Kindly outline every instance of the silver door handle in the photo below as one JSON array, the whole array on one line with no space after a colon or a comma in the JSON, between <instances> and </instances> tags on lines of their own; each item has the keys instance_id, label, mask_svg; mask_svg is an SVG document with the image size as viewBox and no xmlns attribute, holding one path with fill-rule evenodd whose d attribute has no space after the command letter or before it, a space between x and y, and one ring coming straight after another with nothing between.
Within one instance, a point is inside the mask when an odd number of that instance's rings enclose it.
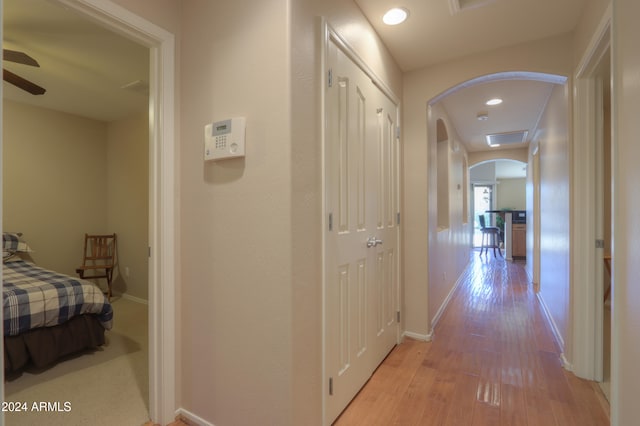
<instances>
[{"instance_id":1,"label":"silver door handle","mask_svg":"<svg viewBox=\"0 0 640 426\"><path fill-rule=\"evenodd\" d=\"M367 243L367 248L374 247L383 243L384 242L380 239L375 238L377 237L372 236L368 238Z\"/></svg>"}]
</instances>

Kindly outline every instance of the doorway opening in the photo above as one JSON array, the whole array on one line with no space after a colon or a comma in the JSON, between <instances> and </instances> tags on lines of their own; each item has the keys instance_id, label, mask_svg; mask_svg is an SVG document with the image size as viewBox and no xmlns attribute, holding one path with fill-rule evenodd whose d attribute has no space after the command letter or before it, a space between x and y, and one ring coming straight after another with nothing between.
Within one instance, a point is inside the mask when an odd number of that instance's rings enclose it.
<instances>
[{"instance_id":1,"label":"doorway opening","mask_svg":"<svg viewBox=\"0 0 640 426\"><path fill-rule=\"evenodd\" d=\"M605 383L605 376L610 374L611 366L606 359L615 348L615 339L611 342L605 341L611 336L610 331L615 328L615 315L610 314L616 305L611 305L609 312L611 323L607 319L607 307L605 297L609 277L604 260L606 256L615 252L612 231L611 213L614 178L611 172L612 157L611 116L611 7L604 15L585 54L581 60L576 74L574 105L575 131L574 140L580 142L573 145L573 177L574 187L572 196L573 206L572 224L573 232L571 243L574 248L571 261L573 316L573 371L579 377ZM613 295L615 295L615 282L611 282Z\"/></svg>"}]
</instances>

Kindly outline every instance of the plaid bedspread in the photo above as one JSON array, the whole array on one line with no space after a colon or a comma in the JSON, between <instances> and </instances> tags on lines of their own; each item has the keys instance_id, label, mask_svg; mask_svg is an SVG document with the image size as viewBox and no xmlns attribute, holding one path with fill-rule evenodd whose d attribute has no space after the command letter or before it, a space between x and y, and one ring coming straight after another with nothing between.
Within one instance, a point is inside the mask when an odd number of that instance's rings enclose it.
<instances>
[{"instance_id":1,"label":"plaid bedspread","mask_svg":"<svg viewBox=\"0 0 640 426\"><path fill-rule=\"evenodd\" d=\"M100 321L106 330L112 327L113 313L112 306L99 288L91 282L75 278L38 267L31 263L23 261L6 262L3 266L3 323L5 336L16 335L33 328L46 327L62 324L74 316L88 313L97 314Z\"/></svg>"}]
</instances>

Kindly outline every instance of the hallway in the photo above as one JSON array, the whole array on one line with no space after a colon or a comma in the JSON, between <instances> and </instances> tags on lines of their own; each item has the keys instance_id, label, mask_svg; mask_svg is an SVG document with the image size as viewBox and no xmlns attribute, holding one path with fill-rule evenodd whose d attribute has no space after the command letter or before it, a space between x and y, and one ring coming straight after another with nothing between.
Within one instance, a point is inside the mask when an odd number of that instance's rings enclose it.
<instances>
[{"instance_id":1,"label":"hallway","mask_svg":"<svg viewBox=\"0 0 640 426\"><path fill-rule=\"evenodd\" d=\"M480 257L475 250L470 253L472 258L458 289L436 328L433 341L429 343L407 339L395 348L336 422L337 426L354 425L494 425L510 426L525 425L592 426L609 425L608 404L596 384L579 379L561 367L560 355L537 298L527 280L523 265L490 256Z\"/></svg>"}]
</instances>

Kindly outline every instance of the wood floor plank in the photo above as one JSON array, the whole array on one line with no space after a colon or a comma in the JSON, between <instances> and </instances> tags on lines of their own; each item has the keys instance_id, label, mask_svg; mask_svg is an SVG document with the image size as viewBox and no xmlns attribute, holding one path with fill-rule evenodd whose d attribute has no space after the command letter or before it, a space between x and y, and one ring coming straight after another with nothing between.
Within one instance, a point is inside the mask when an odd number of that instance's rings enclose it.
<instances>
[{"instance_id":1,"label":"wood floor plank","mask_svg":"<svg viewBox=\"0 0 640 426\"><path fill-rule=\"evenodd\" d=\"M528 426L527 411L525 405L524 392L522 387L508 384L503 384L501 387L501 415L500 424L503 426Z\"/></svg>"},{"instance_id":2,"label":"wood floor plank","mask_svg":"<svg viewBox=\"0 0 640 426\"><path fill-rule=\"evenodd\" d=\"M335 423L342 426L378 425L429 426L457 425L472 426L498 425L509 426L609 426L608 405L597 386L590 382L579 379L562 367L560 351L521 264L474 254L436 329L432 343L407 339L397 346Z\"/></svg>"},{"instance_id":3,"label":"wood floor plank","mask_svg":"<svg viewBox=\"0 0 640 426\"><path fill-rule=\"evenodd\" d=\"M552 426L557 424L553 412L551 403L545 390L532 386L525 386L525 405L527 412L527 417L528 421L531 426L539 425ZM609 423L600 423L604 425Z\"/></svg>"},{"instance_id":4,"label":"wood floor plank","mask_svg":"<svg viewBox=\"0 0 640 426\"><path fill-rule=\"evenodd\" d=\"M471 425L472 426L495 426L500 424L500 408L498 407L476 402L474 409L473 419Z\"/></svg>"},{"instance_id":5,"label":"wood floor plank","mask_svg":"<svg viewBox=\"0 0 640 426\"><path fill-rule=\"evenodd\" d=\"M475 407L475 398L477 391L479 377L461 373L457 376L456 385L454 390L455 398L450 401L447 408L447 418L444 424L448 426L469 425L472 423L474 407Z\"/></svg>"}]
</instances>

